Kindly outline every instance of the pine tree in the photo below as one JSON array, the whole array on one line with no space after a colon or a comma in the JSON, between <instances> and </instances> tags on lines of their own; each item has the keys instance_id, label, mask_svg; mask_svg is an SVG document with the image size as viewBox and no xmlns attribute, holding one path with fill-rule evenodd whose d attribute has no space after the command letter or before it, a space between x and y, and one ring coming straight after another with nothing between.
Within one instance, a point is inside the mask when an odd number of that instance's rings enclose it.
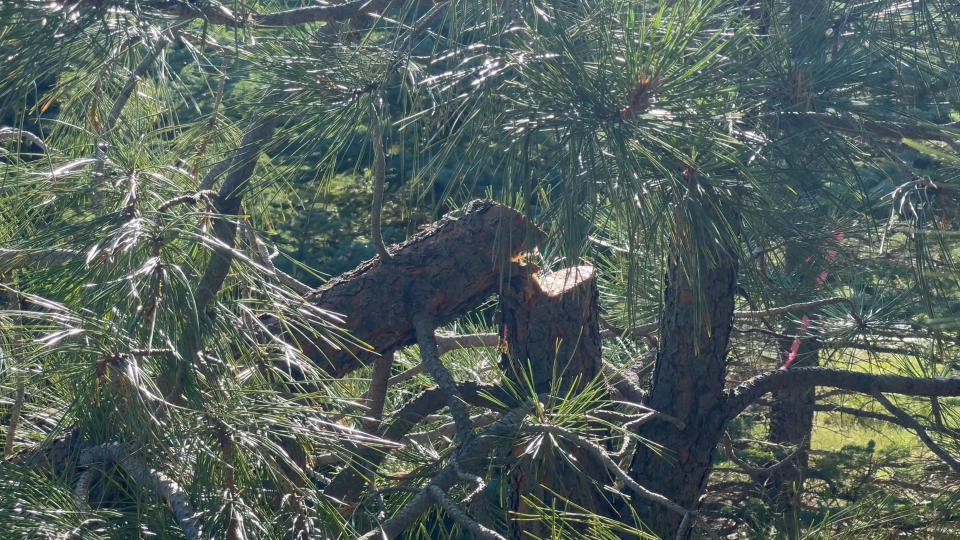
<instances>
[{"instance_id":1,"label":"pine tree","mask_svg":"<svg viewBox=\"0 0 960 540\"><path fill-rule=\"evenodd\" d=\"M808 519L803 498L816 410L835 408L913 431L953 482L960 474L956 238L960 159L960 8L953 1L601 0L439 2L360 0L343 3L77 0L0 2L0 167L0 288L0 421L5 447L0 473L0 537L318 538L323 537L691 537L728 525L745 532L756 515L717 504L761 490L770 522L752 526L756 535L884 533L916 525L902 515L906 499L881 518L867 496L853 504L824 503L838 518ZM303 192L319 196L348 177L371 197L359 241L377 257L316 288L325 260L282 261L268 240L301 210ZM729 436L754 415L769 415L772 452L759 461L739 458L752 443ZM948 494L935 507L931 527L956 527L960 501ZM384 212L410 225L408 241L389 247L382 237ZM881 412L827 400L852 395ZM719 458L737 471L711 482ZM499 202L468 202L482 194Z\"/></svg>"}]
</instances>

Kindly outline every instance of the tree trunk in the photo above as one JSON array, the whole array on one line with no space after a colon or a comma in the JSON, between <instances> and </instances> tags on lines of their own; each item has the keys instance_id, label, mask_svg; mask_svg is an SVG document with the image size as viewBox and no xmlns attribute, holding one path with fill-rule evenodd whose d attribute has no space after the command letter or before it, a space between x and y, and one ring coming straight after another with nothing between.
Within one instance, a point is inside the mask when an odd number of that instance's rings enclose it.
<instances>
[{"instance_id":1,"label":"tree trunk","mask_svg":"<svg viewBox=\"0 0 960 540\"><path fill-rule=\"evenodd\" d=\"M500 367L522 394L532 387L537 394L549 393L558 398L579 393L600 373L602 359L599 323L599 293L593 267L579 266L544 275L515 276L500 300L500 334L504 349ZM608 516L613 510L597 483L608 476L604 469L595 465L581 449L553 449L550 437L543 437L538 455L531 455L526 445L512 449L516 465L509 476L510 486L509 510L513 516L536 514L529 501L550 508L580 512L586 509ZM510 538L550 538L551 530L550 521L515 519L510 522ZM569 462L571 458L576 464L576 468Z\"/></svg>"},{"instance_id":2,"label":"tree trunk","mask_svg":"<svg viewBox=\"0 0 960 540\"><path fill-rule=\"evenodd\" d=\"M799 500L803 485L803 473L809 462L809 449L814 417L815 387L782 390L773 393L768 440L776 444L799 447L795 458L777 469L766 479L762 487L768 504L776 515L778 529L792 539L799 536L798 521ZM795 243L786 245L785 262L785 272L796 274L802 290L815 290L820 268L814 267L823 259L817 253L809 263L809 250ZM785 326L786 334L800 336L795 360L787 368L812 367L819 365L820 343L815 333L805 334L803 322L791 322ZM795 339L783 338L778 340L778 353L781 366L786 365L791 355Z\"/></svg>"},{"instance_id":3,"label":"tree trunk","mask_svg":"<svg viewBox=\"0 0 960 540\"><path fill-rule=\"evenodd\" d=\"M670 423L657 419L642 425L638 434L649 442L639 444L631 465L630 474L637 482L688 509L696 509L713 463L714 450L720 440L725 421L723 411L727 345L732 325L738 264L733 254L716 253L712 263L700 262L699 268L688 268L689 275L698 277L698 283L692 284L679 261L673 257L668 264L663 315L660 322L660 345L652 385L645 404L658 411L679 418L686 426L682 430ZM635 500L634 505L642 521L662 538L674 538L682 518L679 514L642 500Z\"/></svg>"},{"instance_id":4,"label":"tree trunk","mask_svg":"<svg viewBox=\"0 0 960 540\"><path fill-rule=\"evenodd\" d=\"M336 325L368 347L343 336L336 345L320 336L332 334L330 330L285 326L275 318L268 321L271 330L297 346L320 367L333 376L340 377L372 361L380 354L414 343L413 313L428 313L440 326L471 310L500 289L504 279L523 270L516 261L518 256L545 239L543 232L516 211L490 201L477 200L446 216L397 248L388 262L375 258L332 280L306 298L314 307L343 316L343 322ZM372 307L376 316L369 316Z\"/></svg>"},{"instance_id":5,"label":"tree trunk","mask_svg":"<svg viewBox=\"0 0 960 540\"><path fill-rule=\"evenodd\" d=\"M557 395L564 395L573 384L577 393L600 372L601 364L601 344L599 326L599 294L593 267L579 266L544 275L518 276L511 280L511 285L500 299L501 341L506 346L500 365L505 374L517 384L525 386L528 377L538 394L550 391L552 380L557 382Z\"/></svg>"},{"instance_id":6,"label":"tree trunk","mask_svg":"<svg viewBox=\"0 0 960 540\"><path fill-rule=\"evenodd\" d=\"M810 441L813 426L815 394L815 387L781 390L772 394L771 414L768 440L774 443L789 446L800 446L792 461L776 469L767 480L765 487L766 498L772 509L778 516L783 532L792 538L798 537L797 524L799 504L799 497L802 491L803 473L808 464ZM817 366L820 343L813 335L801 341L798 355L791 368ZM779 353L783 362L789 356L793 341L784 339L779 341ZM797 324L790 327L796 330Z\"/></svg>"}]
</instances>

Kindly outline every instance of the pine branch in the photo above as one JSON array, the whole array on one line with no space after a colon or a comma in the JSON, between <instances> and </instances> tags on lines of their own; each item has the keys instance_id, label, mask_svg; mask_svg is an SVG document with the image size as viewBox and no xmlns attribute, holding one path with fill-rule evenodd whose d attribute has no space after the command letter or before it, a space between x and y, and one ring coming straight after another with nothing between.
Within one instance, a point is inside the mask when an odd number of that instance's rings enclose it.
<instances>
[{"instance_id":1,"label":"pine branch","mask_svg":"<svg viewBox=\"0 0 960 540\"><path fill-rule=\"evenodd\" d=\"M199 181L199 172L201 161L206 153L206 149L216 129L219 111L224 95L230 56L224 55L221 66L221 74L218 81L218 85L209 119L207 123L206 133L193 158L193 175Z\"/></svg>"},{"instance_id":2,"label":"pine branch","mask_svg":"<svg viewBox=\"0 0 960 540\"><path fill-rule=\"evenodd\" d=\"M829 368L813 367L803 367L786 370L779 370L757 376L725 392L724 414L728 420L734 418L748 406L767 393L789 388L818 387L820 386L850 390L872 395L876 391L915 396L960 396L960 378L921 378L890 375L876 375Z\"/></svg>"},{"instance_id":3,"label":"pine branch","mask_svg":"<svg viewBox=\"0 0 960 540\"><path fill-rule=\"evenodd\" d=\"M931 409L934 419L934 423L938 431L948 434L956 438L960 438L960 431L946 426L944 421L941 404L937 397L930 397Z\"/></svg>"},{"instance_id":4,"label":"pine branch","mask_svg":"<svg viewBox=\"0 0 960 540\"><path fill-rule=\"evenodd\" d=\"M866 410L827 404L818 404L813 407L813 411L819 411L833 413L845 414L861 418L882 421L894 424L909 429L909 426L902 423L895 417Z\"/></svg>"},{"instance_id":5,"label":"pine branch","mask_svg":"<svg viewBox=\"0 0 960 540\"><path fill-rule=\"evenodd\" d=\"M507 540L503 536L473 520L450 499L445 492L435 485L428 485L427 490L440 507L459 524L472 534L472 537L477 538L495 540Z\"/></svg>"},{"instance_id":6,"label":"pine branch","mask_svg":"<svg viewBox=\"0 0 960 540\"><path fill-rule=\"evenodd\" d=\"M73 490L74 500L79 510L84 513L92 511L89 502L89 493L90 485L96 474L95 469L86 469L79 477Z\"/></svg>"},{"instance_id":7,"label":"pine branch","mask_svg":"<svg viewBox=\"0 0 960 540\"><path fill-rule=\"evenodd\" d=\"M240 213L242 197L241 188L253 174L263 143L269 139L282 121L278 114L258 119L246 133L240 145L226 161L224 166L228 173L215 202L216 211L223 216L214 222L213 230L216 240L227 248L214 251L195 291L197 310L202 315L210 305L227 275L233 258L231 251L235 245L236 225L229 217Z\"/></svg>"},{"instance_id":8,"label":"pine branch","mask_svg":"<svg viewBox=\"0 0 960 540\"><path fill-rule=\"evenodd\" d=\"M432 388L423 392L408 402L397 412L392 415L392 420L382 431L383 439L391 441L402 441L414 427L447 404L447 395L439 388ZM360 450L352 461L354 465L345 467L329 484L325 491L326 496L349 503L354 502L359 495L363 480L357 468L361 468L368 471L375 471L388 455L382 448L367 447ZM457 391L466 402L478 407L492 408L493 404L484 395L491 395L501 401L509 401L509 396L496 386L479 384L472 382L457 383Z\"/></svg>"},{"instance_id":9,"label":"pine branch","mask_svg":"<svg viewBox=\"0 0 960 540\"><path fill-rule=\"evenodd\" d=\"M16 438L16 434L21 419L21 415L25 399L25 377L19 370L15 378L16 382L16 391L15 400L11 409L6 433L3 453L4 459L10 458L13 454L13 450Z\"/></svg>"},{"instance_id":10,"label":"pine branch","mask_svg":"<svg viewBox=\"0 0 960 540\"><path fill-rule=\"evenodd\" d=\"M547 433L564 439L584 450L594 459L600 463L632 492L641 498L661 505L673 511L685 516L689 513L696 513L682 507L662 495L649 490L638 483L625 472L608 456L604 450L594 443L569 430L558 426L541 424L534 424L526 427L530 431Z\"/></svg>"},{"instance_id":11,"label":"pine branch","mask_svg":"<svg viewBox=\"0 0 960 540\"><path fill-rule=\"evenodd\" d=\"M101 129L95 151L94 177L102 176L107 156L108 138L110 133L116 125L125 106L137 85L138 81L148 70L170 41L166 36L161 35L152 49L143 57L138 65L130 75L121 91L117 97Z\"/></svg>"},{"instance_id":12,"label":"pine branch","mask_svg":"<svg viewBox=\"0 0 960 540\"><path fill-rule=\"evenodd\" d=\"M383 262L391 261L391 256L384 244L381 228L382 211L385 185L385 154L383 144L383 132L381 118L375 104L371 101L369 114L370 130L370 135L373 151L373 163L374 191L371 211L370 228L371 237L377 254Z\"/></svg>"},{"instance_id":13,"label":"pine branch","mask_svg":"<svg viewBox=\"0 0 960 540\"><path fill-rule=\"evenodd\" d=\"M950 143L960 139L960 123L954 123L943 125L919 123L909 125L891 122L879 122L862 118L823 113L806 112L804 113L783 113L797 115L802 118L809 119L823 125L852 135L899 140L905 138L932 140Z\"/></svg>"},{"instance_id":14,"label":"pine branch","mask_svg":"<svg viewBox=\"0 0 960 540\"><path fill-rule=\"evenodd\" d=\"M224 5L215 1L200 3L174 2L159 0L150 0L140 3L141 8L149 9L165 15L177 17L182 20L200 19L209 24L220 25L230 28L248 28L252 26L267 27L287 27L322 22L334 22L360 18L381 19L378 13L393 5L407 9L417 6L421 1L412 4L393 0L355 0L339 4L304 7L263 14L254 12L235 13ZM92 0L79 0L78 5L95 5L103 9L103 2ZM119 1L110 3L124 8L128 2Z\"/></svg>"},{"instance_id":15,"label":"pine branch","mask_svg":"<svg viewBox=\"0 0 960 540\"><path fill-rule=\"evenodd\" d=\"M412 433L405 436L401 442L406 444L413 443L423 444L437 439L453 437L456 433L456 423L450 422L431 430ZM471 417L471 424L475 427L482 427L490 424L498 419L502 416L500 412L487 412Z\"/></svg>"},{"instance_id":16,"label":"pine branch","mask_svg":"<svg viewBox=\"0 0 960 540\"><path fill-rule=\"evenodd\" d=\"M459 394L456 383L450 373L439 359L438 349L434 336L435 324L427 314L416 314L413 320L417 340L420 350L423 364L440 388L446 395L451 415L456 425L458 441L461 445L471 437L473 428L470 419L468 410L462 398Z\"/></svg>"},{"instance_id":17,"label":"pine branch","mask_svg":"<svg viewBox=\"0 0 960 540\"><path fill-rule=\"evenodd\" d=\"M381 421L387 393L389 387L388 382L389 376L394 360L394 352L389 352L383 354L374 361L371 376L370 385L364 399L368 408L368 413L369 420L366 424L366 430L373 432L378 432Z\"/></svg>"},{"instance_id":18,"label":"pine branch","mask_svg":"<svg viewBox=\"0 0 960 540\"><path fill-rule=\"evenodd\" d=\"M752 465L741 459L737 456L732 445L732 441L728 433L724 432L721 445L724 452L725 456L745 473L752 477L760 477L768 475L794 462L796 457L804 450L805 446L801 443L789 455L778 461L768 466L760 467Z\"/></svg>"},{"instance_id":19,"label":"pine branch","mask_svg":"<svg viewBox=\"0 0 960 540\"><path fill-rule=\"evenodd\" d=\"M28 131L18 129L10 127L0 127L0 142L9 139L22 139L31 143L45 153L48 149L43 140L38 136Z\"/></svg>"},{"instance_id":20,"label":"pine branch","mask_svg":"<svg viewBox=\"0 0 960 540\"><path fill-rule=\"evenodd\" d=\"M445 492L462 479L458 469L476 469L482 460L486 458L492 449L506 440L518 429L531 408L531 404L524 404L513 409L479 435L472 438L456 452L452 463L443 468L439 473L402 508L391 518L361 537L361 540L373 540L381 538L394 538L406 530L431 506L433 499L428 490L432 485Z\"/></svg>"},{"instance_id":21,"label":"pine branch","mask_svg":"<svg viewBox=\"0 0 960 540\"><path fill-rule=\"evenodd\" d=\"M734 312L735 319L756 319L768 317L794 312L812 310L829 305L842 304L846 305L850 312L851 316L861 328L865 327L864 322L856 311L856 307L850 299L843 297L833 297L830 298L807 302L802 302L759 311L738 311Z\"/></svg>"},{"instance_id":22,"label":"pine branch","mask_svg":"<svg viewBox=\"0 0 960 540\"><path fill-rule=\"evenodd\" d=\"M88 466L96 462L115 463L121 467L128 476L138 484L148 489L165 500L188 540L200 540L202 536L202 524L198 514L194 511L187 492L178 484L164 474L150 467L141 459L131 456L120 443L108 443L101 445L84 449L80 454L79 461L80 466Z\"/></svg>"},{"instance_id":23,"label":"pine branch","mask_svg":"<svg viewBox=\"0 0 960 540\"><path fill-rule=\"evenodd\" d=\"M288 287L293 291L303 296L313 293L314 289L290 275L278 269L274 264L266 245L259 239L248 219L242 222L247 242L253 249L253 261L267 269L269 273L277 278L279 282Z\"/></svg>"},{"instance_id":24,"label":"pine branch","mask_svg":"<svg viewBox=\"0 0 960 540\"><path fill-rule=\"evenodd\" d=\"M451 351L465 349L495 347L499 346L500 339L498 335L493 333L485 334L446 335L440 334L434 335L439 355L443 355ZM391 377L388 382L388 386L394 386L425 372L425 366L421 363L396 375Z\"/></svg>"},{"instance_id":25,"label":"pine branch","mask_svg":"<svg viewBox=\"0 0 960 540\"><path fill-rule=\"evenodd\" d=\"M955 473L960 474L960 462L932 440L923 426L911 416L901 409L895 406L880 391L872 392L873 397L904 425L910 426L911 429L916 432L921 441L936 455L949 465Z\"/></svg>"}]
</instances>

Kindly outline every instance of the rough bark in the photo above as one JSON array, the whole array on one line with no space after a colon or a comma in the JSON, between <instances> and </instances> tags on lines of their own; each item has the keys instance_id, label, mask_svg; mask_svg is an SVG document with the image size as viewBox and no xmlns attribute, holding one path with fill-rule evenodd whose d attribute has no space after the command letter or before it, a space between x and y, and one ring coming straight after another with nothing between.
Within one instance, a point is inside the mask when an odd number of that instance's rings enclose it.
<instances>
[{"instance_id":1,"label":"rough bark","mask_svg":"<svg viewBox=\"0 0 960 540\"><path fill-rule=\"evenodd\" d=\"M579 391L599 373L602 364L599 322L599 294L593 267L579 266L544 275L521 275L511 279L510 286L501 298L501 342L506 346L501 361L501 369L516 383L526 387L525 378L530 377L537 394L550 391L551 381L557 379L559 395L563 395L575 384L574 391Z\"/></svg>"},{"instance_id":2,"label":"rough bark","mask_svg":"<svg viewBox=\"0 0 960 540\"><path fill-rule=\"evenodd\" d=\"M501 358L501 369L523 393L531 384L538 395L548 393L558 396L578 393L599 374L602 365L599 320L599 296L594 269L588 266L579 266L544 275L533 274L514 277L500 301L500 337L505 350ZM606 470L586 458L582 449L553 449L545 437L544 448L536 457L526 456L524 446L512 450L517 463L510 476L510 509L513 514L527 515L534 513L523 498L534 497L548 506L565 507L572 501L572 511L593 510L606 515L612 510L598 483L609 479ZM549 525L536 520L513 520L510 524L510 538L550 537ZM575 458L579 471L562 454L569 453Z\"/></svg>"},{"instance_id":3,"label":"rough bark","mask_svg":"<svg viewBox=\"0 0 960 540\"><path fill-rule=\"evenodd\" d=\"M368 345L364 346L345 340L335 344L320 337L321 332L293 326L282 327L278 320L269 321L273 331L282 334L287 341L295 344L320 367L333 376L340 377L374 360L376 356L415 343L413 313L428 313L440 326L477 307L488 297L500 290L504 279L524 271L516 261L518 255L544 240L544 234L519 213L491 201L477 200L450 214L393 250L393 257L386 263L376 257L319 288L305 299L320 308L343 316L342 329Z\"/></svg>"},{"instance_id":4,"label":"rough bark","mask_svg":"<svg viewBox=\"0 0 960 540\"><path fill-rule=\"evenodd\" d=\"M716 253L712 264L701 261L699 272L689 269L691 276L696 276L697 282L693 284L678 260L672 258L668 265L663 315L660 321L660 344L651 387L645 404L655 410L677 418L685 424L684 430L661 419L653 419L639 427L639 435L660 448L655 450L648 444L638 445L629 472L638 483L687 509L696 509L713 463L714 450L720 440L725 424L723 412L727 344L732 327L735 289L738 266L736 258L728 254ZM635 499L634 506L641 520L657 534L665 538L674 538L684 516L643 500Z\"/></svg>"}]
</instances>

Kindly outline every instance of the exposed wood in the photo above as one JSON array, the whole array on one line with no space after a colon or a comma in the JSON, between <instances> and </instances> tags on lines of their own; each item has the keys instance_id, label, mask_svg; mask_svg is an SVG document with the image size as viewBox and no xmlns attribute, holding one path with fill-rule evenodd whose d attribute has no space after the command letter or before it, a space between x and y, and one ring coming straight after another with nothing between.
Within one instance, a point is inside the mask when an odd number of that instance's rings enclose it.
<instances>
[{"instance_id":1,"label":"exposed wood","mask_svg":"<svg viewBox=\"0 0 960 540\"><path fill-rule=\"evenodd\" d=\"M305 298L317 307L343 316L342 329L363 342L369 347L344 342L335 345L323 339L310 329L285 327L285 333L276 319L270 321L273 331L282 334L331 375L340 377L374 360L379 355L415 343L413 313L426 313L439 325L445 324L479 306L486 298L499 291L511 274L516 275L527 270L515 262L517 257L543 240L544 234L518 212L490 201L476 200L453 212L393 250L392 259L385 265L376 257L321 287Z\"/></svg>"},{"instance_id":2,"label":"exposed wood","mask_svg":"<svg viewBox=\"0 0 960 540\"><path fill-rule=\"evenodd\" d=\"M509 378L523 387L528 373L538 394L549 391L551 382L556 377L561 396L575 383L579 390L600 372L602 362L599 323L599 295L594 270L591 266L579 266L544 275L518 276L511 280L511 286L501 298L501 341L506 345L500 366Z\"/></svg>"},{"instance_id":3,"label":"exposed wood","mask_svg":"<svg viewBox=\"0 0 960 540\"><path fill-rule=\"evenodd\" d=\"M501 298L500 306L502 355L501 369L523 393L532 385L537 394L551 393L556 396L565 396L569 392L577 393L599 374L602 365L599 320L599 296L594 269L589 266L579 266L544 275L535 274L515 277ZM544 449L537 458L531 458L523 446L515 448L513 453L518 462L510 476L510 509L514 515L530 515L533 511L525 501L530 496L548 505L575 511L592 510L608 516L613 510L604 493L597 489L597 480L609 477L603 466L587 458L584 448L561 449L552 447L549 441L543 440ZM516 519L510 522L510 538L550 537L550 526L535 520ZM561 454L570 453L578 466L573 466Z\"/></svg>"}]
</instances>

